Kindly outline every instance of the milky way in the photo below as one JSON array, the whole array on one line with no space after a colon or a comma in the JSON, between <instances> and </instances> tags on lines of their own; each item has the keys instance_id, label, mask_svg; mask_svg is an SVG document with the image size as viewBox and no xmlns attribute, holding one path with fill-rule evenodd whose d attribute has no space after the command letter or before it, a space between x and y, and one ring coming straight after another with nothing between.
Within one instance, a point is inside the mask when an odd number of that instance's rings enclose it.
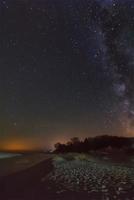
<instances>
[{"instance_id":1,"label":"milky way","mask_svg":"<svg viewBox=\"0 0 134 200\"><path fill-rule=\"evenodd\" d=\"M124 7L119 4L114 3L114 8L112 11L107 9L102 15L102 26L105 36L105 41L107 48L107 55L109 75L111 76L113 83L113 89L115 93L115 95L117 95L119 99L119 108L120 108L119 112L119 116L122 122L122 124L128 134L129 135L133 135L134 127L134 86L133 88L134 82L134 54L133 37L134 33L133 24L133 14L132 12L133 6L132 4L128 4L128 8L127 6L125 11ZM130 12L129 17L126 13L128 9Z\"/></svg>"}]
</instances>

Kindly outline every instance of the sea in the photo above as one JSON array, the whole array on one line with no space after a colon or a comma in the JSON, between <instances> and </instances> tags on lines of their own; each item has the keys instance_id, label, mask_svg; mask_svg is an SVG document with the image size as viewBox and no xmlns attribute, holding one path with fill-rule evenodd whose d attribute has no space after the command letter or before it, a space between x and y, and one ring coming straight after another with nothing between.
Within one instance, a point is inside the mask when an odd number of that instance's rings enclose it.
<instances>
[{"instance_id":1,"label":"sea","mask_svg":"<svg viewBox=\"0 0 134 200\"><path fill-rule=\"evenodd\" d=\"M11 153L7 153L3 152L5 153L0 153L0 159L13 157L18 156L22 155L21 154Z\"/></svg>"}]
</instances>

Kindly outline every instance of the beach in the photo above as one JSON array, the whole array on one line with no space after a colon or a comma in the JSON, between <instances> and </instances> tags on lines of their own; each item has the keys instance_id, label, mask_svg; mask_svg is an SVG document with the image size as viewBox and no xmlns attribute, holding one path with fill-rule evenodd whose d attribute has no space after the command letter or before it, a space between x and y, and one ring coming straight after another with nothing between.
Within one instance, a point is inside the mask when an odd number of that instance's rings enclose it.
<instances>
[{"instance_id":1,"label":"beach","mask_svg":"<svg viewBox=\"0 0 134 200\"><path fill-rule=\"evenodd\" d=\"M90 200L101 200L99 199L108 200L112 200L116 199L121 200L134 200L134 174L133 159L130 166L125 163L115 163L104 159L104 160L82 154L57 155L49 154L44 154L38 155L36 154L31 156L25 155L27 159L31 160L31 164L24 167L24 163L22 168L14 172L6 174L0 178L0 196L2 200L10 200L8 199L17 200L69 200L67 199L76 200ZM34 155L36 161L33 165ZM11 159L20 159L24 160L17 157ZM6 163L6 158L2 160ZM39 155L40 159L36 159Z\"/></svg>"}]
</instances>

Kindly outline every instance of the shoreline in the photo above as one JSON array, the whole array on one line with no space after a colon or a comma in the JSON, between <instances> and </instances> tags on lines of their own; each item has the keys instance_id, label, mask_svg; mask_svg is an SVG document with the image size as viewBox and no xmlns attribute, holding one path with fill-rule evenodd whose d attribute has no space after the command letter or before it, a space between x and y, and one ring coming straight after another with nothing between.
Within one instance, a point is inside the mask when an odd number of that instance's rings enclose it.
<instances>
[{"instance_id":1,"label":"shoreline","mask_svg":"<svg viewBox=\"0 0 134 200\"><path fill-rule=\"evenodd\" d=\"M49 154L41 153L30 153L32 154L28 153L30 154L21 154L21 156L17 156L5 158L0 159L0 177L9 175L14 173L19 172L23 170L27 170L26 169L31 167L35 165L36 165L44 160L45 160L51 156Z\"/></svg>"}]
</instances>

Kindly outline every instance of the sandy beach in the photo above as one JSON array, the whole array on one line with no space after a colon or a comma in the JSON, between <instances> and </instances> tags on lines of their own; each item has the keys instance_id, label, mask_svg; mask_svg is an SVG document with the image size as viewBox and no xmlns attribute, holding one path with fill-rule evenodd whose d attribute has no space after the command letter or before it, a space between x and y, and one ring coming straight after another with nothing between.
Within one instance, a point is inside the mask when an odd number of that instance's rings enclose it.
<instances>
[{"instance_id":1,"label":"sandy beach","mask_svg":"<svg viewBox=\"0 0 134 200\"><path fill-rule=\"evenodd\" d=\"M37 155L34 156L36 161L33 165L34 155L30 156L25 156L30 159L31 157L31 167L30 165L24 168L13 173L7 175L1 176L0 181L0 196L2 200L67 200L90 200L101 200L99 199L108 200L112 200L116 199L121 200L134 200L134 178L133 161L130 167L123 163L113 163L109 161L100 160L90 156L81 155L77 154L67 155L47 155L43 158L37 159ZM4 162L7 163L6 158ZM16 158L12 158L13 160ZM38 156L41 157L41 155Z\"/></svg>"},{"instance_id":2,"label":"sandy beach","mask_svg":"<svg viewBox=\"0 0 134 200\"><path fill-rule=\"evenodd\" d=\"M21 171L33 166L50 157L51 156L43 153L30 153L28 154L20 154L20 156L11 157L7 158L0 159L0 177L3 176L4 176L15 173L19 171Z\"/></svg>"},{"instance_id":3,"label":"sandy beach","mask_svg":"<svg viewBox=\"0 0 134 200\"><path fill-rule=\"evenodd\" d=\"M1 177L0 180L0 196L3 200L14 199L12 200L32 199L38 199L38 193L40 189L41 178L45 176L52 168L51 160L51 156L45 155L44 156L39 154L38 157L35 153L35 155L27 155L22 157L24 158L15 158L5 159L1 160L1 164L3 161L3 166L5 165L7 169L3 169L4 173ZM21 164L21 167L15 166L15 163L18 163L18 161L20 166ZM12 163L12 167L11 165L6 166L7 162ZM9 167L14 169L10 169L10 174L7 170ZM29 163L25 163L28 162L29 160Z\"/></svg>"}]
</instances>

